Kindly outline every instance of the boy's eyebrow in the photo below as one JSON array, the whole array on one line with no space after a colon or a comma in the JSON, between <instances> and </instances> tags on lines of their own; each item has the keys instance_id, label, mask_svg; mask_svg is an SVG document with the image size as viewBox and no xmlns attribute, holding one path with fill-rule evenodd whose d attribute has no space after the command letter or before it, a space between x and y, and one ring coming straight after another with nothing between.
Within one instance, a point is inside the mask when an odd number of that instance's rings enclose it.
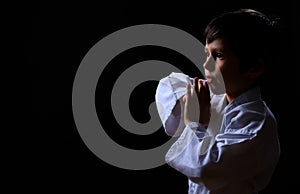
<instances>
[{"instance_id":1,"label":"boy's eyebrow","mask_svg":"<svg viewBox=\"0 0 300 194\"><path fill-rule=\"evenodd\" d=\"M213 48L213 51L223 52L222 53L224 52L224 49L220 48Z\"/></svg>"},{"instance_id":2,"label":"boy's eyebrow","mask_svg":"<svg viewBox=\"0 0 300 194\"><path fill-rule=\"evenodd\" d=\"M224 52L224 49L220 48L214 47L211 49L213 51ZM208 48L206 46L204 49L205 54L206 53L208 52Z\"/></svg>"}]
</instances>

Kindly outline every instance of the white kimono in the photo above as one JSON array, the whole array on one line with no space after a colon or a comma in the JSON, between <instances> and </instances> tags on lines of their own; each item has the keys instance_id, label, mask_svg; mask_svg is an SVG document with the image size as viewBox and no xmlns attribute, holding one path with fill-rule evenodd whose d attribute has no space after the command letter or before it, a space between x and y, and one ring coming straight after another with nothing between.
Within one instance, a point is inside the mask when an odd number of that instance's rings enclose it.
<instances>
[{"instance_id":1,"label":"white kimono","mask_svg":"<svg viewBox=\"0 0 300 194\"><path fill-rule=\"evenodd\" d=\"M192 79L186 75L179 73L171 73L170 75L160 80L155 96L158 112L165 130L167 134L172 136L176 135L178 138L168 151L165 158L167 163L172 167L188 177L189 189L188 194L207 194L211 193L222 194L253 194L265 188L269 182L277 165L280 154L280 148L277 131L277 125L275 117L261 98L259 88L254 88L244 93L227 105L225 94L217 95L211 93L211 119L207 129L198 122L193 122L185 126L183 123L183 110L181 105L180 113L174 113L176 103L181 97L185 95L186 86Z\"/></svg>"}]
</instances>

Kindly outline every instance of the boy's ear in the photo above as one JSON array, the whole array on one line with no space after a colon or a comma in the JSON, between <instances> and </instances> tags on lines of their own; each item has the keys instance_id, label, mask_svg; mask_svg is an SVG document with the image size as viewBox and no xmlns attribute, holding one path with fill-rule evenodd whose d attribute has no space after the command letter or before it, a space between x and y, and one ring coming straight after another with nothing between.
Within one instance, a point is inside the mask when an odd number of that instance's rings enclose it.
<instances>
[{"instance_id":1,"label":"boy's ear","mask_svg":"<svg viewBox=\"0 0 300 194\"><path fill-rule=\"evenodd\" d=\"M246 73L249 78L255 79L259 77L263 74L265 70L265 66L264 65L263 60L260 59L256 65L255 66L250 68L247 72L248 73Z\"/></svg>"}]
</instances>

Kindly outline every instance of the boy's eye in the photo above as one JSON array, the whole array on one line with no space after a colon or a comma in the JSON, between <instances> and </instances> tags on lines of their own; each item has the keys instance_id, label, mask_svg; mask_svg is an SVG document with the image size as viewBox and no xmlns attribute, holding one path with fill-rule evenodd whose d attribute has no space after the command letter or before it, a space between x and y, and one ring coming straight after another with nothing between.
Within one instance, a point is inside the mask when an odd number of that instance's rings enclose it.
<instances>
[{"instance_id":1,"label":"boy's eye","mask_svg":"<svg viewBox=\"0 0 300 194\"><path fill-rule=\"evenodd\" d=\"M216 57L221 58L224 56L220 53L217 53Z\"/></svg>"},{"instance_id":2,"label":"boy's eye","mask_svg":"<svg viewBox=\"0 0 300 194\"><path fill-rule=\"evenodd\" d=\"M225 56L221 53L214 53L213 57L215 58L213 59L220 58L218 59L223 59L224 57Z\"/></svg>"}]
</instances>

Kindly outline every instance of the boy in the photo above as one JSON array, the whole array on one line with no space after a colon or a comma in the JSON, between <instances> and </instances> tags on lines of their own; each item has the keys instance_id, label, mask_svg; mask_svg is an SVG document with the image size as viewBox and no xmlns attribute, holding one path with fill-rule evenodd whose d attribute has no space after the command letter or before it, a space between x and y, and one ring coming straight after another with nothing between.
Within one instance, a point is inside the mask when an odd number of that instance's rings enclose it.
<instances>
[{"instance_id":1,"label":"boy","mask_svg":"<svg viewBox=\"0 0 300 194\"><path fill-rule=\"evenodd\" d=\"M260 85L264 74L269 67L272 52L272 22L263 14L257 11L248 9L243 9L236 11L225 13L213 19L207 26L204 34L206 41L205 50L207 57L204 67L206 80L194 78L192 84L181 78L185 75L174 74L162 80L159 84L156 95L157 105L160 105L159 112L161 116L161 104L164 100L160 95L166 79L172 79L174 83L186 83L185 95L177 99L167 120L163 120L164 127L168 135L179 135L178 139L171 147L166 155L166 163L188 177L188 194L206 194L210 193L223 194L256 194L267 186L278 162L280 154L280 147L278 138L276 118L266 104L261 98ZM183 122L183 127L174 121L180 117ZM172 89L176 92L178 88Z\"/></svg>"}]
</instances>

